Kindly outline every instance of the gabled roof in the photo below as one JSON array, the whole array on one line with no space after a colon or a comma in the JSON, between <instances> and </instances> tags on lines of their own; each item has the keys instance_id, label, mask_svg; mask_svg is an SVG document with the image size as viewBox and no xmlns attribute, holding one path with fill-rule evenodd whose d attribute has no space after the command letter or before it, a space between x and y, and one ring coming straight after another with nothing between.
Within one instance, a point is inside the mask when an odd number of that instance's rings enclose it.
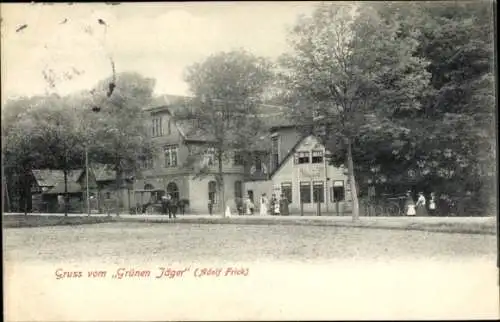
<instances>
[{"instance_id":1,"label":"gabled roof","mask_svg":"<svg viewBox=\"0 0 500 322\"><path fill-rule=\"evenodd\" d=\"M165 94L167 95L156 96L152 101L144 110L149 111L153 113L159 111L165 111L172 115L179 109L186 108L194 97Z\"/></svg>"},{"instance_id":2,"label":"gabled roof","mask_svg":"<svg viewBox=\"0 0 500 322\"><path fill-rule=\"evenodd\" d=\"M297 149L304 141L307 137L312 136L308 134L309 135L302 135L301 137L282 160L280 164L270 173L269 177L272 178L274 174L278 172L290 158L292 156L293 156Z\"/></svg>"},{"instance_id":3,"label":"gabled roof","mask_svg":"<svg viewBox=\"0 0 500 322\"><path fill-rule=\"evenodd\" d=\"M145 110L152 113L165 112L175 117L175 114L189 108L194 97L187 96L171 95L167 94L167 95L158 96L153 101ZM284 127L294 126L294 122L288 118L287 107L268 104L260 104L257 108L257 114L262 120L267 130ZM212 141L214 140L213 136L209 135L196 126L196 120L175 120L175 125L184 139L189 141L206 142Z\"/></svg>"},{"instance_id":4,"label":"gabled roof","mask_svg":"<svg viewBox=\"0 0 500 322\"><path fill-rule=\"evenodd\" d=\"M92 169L93 169L96 181L111 181L115 180L116 176L116 171L114 170L113 169L111 165L107 164L98 164L98 163L92 165Z\"/></svg>"},{"instance_id":5,"label":"gabled roof","mask_svg":"<svg viewBox=\"0 0 500 322\"><path fill-rule=\"evenodd\" d=\"M55 187L54 187L45 193L48 194L61 194L65 193L65 186L64 182L58 182ZM72 181L67 183L67 192L70 193L77 193L82 192L82 187L77 183Z\"/></svg>"},{"instance_id":6,"label":"gabled roof","mask_svg":"<svg viewBox=\"0 0 500 322\"><path fill-rule=\"evenodd\" d=\"M200 128L196 126L196 120L176 120L175 124L184 139L188 141L201 141L206 142L216 140L213 136L208 134Z\"/></svg>"},{"instance_id":7,"label":"gabled roof","mask_svg":"<svg viewBox=\"0 0 500 322\"><path fill-rule=\"evenodd\" d=\"M40 169L35 169L31 171L37 183L40 187L52 187L56 186L60 182L64 182L64 173L62 170ZM68 182L77 182L80 178L84 171L83 169L73 170L69 171L68 176Z\"/></svg>"}]
</instances>

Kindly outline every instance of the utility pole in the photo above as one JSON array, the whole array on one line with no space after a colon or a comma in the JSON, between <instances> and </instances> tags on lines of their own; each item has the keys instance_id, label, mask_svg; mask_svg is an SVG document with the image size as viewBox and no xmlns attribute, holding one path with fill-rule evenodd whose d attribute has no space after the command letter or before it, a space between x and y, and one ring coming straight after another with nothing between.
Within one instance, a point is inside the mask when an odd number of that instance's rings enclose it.
<instances>
[{"instance_id":1,"label":"utility pole","mask_svg":"<svg viewBox=\"0 0 500 322\"><path fill-rule=\"evenodd\" d=\"M85 149L85 163L86 181L86 193L87 209L87 213L89 217L91 214L90 204L89 187L89 172L88 153L88 148L86 144Z\"/></svg>"}]
</instances>

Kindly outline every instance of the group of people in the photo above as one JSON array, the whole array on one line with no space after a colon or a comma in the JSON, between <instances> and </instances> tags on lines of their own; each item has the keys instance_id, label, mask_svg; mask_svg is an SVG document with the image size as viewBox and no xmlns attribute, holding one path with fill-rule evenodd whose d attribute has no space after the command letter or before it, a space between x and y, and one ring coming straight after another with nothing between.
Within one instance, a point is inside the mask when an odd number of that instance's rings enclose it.
<instances>
[{"instance_id":1,"label":"group of people","mask_svg":"<svg viewBox=\"0 0 500 322\"><path fill-rule=\"evenodd\" d=\"M289 215L289 206L290 202L283 193L279 198L274 193L269 201L266 194L264 193L260 196L259 205L259 215L282 215L286 216ZM248 196L245 202L245 213L248 215L255 215L255 206L252 200Z\"/></svg>"},{"instance_id":2,"label":"group of people","mask_svg":"<svg viewBox=\"0 0 500 322\"><path fill-rule=\"evenodd\" d=\"M405 204L405 214L409 216L421 216L434 215L437 209L435 195L434 193L431 193L429 202L428 204L423 192L419 192L417 200L415 203L411 195L411 191L407 191L407 198Z\"/></svg>"}]
</instances>

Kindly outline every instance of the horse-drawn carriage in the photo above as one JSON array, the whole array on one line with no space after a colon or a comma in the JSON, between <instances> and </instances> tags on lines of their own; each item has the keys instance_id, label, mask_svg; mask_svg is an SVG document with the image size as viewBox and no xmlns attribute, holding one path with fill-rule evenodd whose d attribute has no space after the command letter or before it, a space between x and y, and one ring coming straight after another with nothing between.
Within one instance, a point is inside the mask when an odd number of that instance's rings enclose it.
<instances>
[{"instance_id":1,"label":"horse-drawn carriage","mask_svg":"<svg viewBox=\"0 0 500 322\"><path fill-rule=\"evenodd\" d=\"M403 216L405 213L405 202L407 198L407 194L381 194L379 197L373 198L365 200L364 204L365 212L367 216Z\"/></svg>"},{"instance_id":2,"label":"horse-drawn carriage","mask_svg":"<svg viewBox=\"0 0 500 322\"><path fill-rule=\"evenodd\" d=\"M162 206L161 201L161 197L165 195L165 191L162 189L141 189L139 190L134 190L136 203L135 212L137 214L144 214L161 213L161 208Z\"/></svg>"}]
</instances>

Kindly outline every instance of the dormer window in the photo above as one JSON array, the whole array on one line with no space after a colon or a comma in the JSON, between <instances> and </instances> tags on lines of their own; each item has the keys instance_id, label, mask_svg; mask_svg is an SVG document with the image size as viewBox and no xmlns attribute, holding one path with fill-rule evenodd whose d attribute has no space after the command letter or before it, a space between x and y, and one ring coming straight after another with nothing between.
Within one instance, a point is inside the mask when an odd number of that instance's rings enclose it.
<instances>
[{"instance_id":1,"label":"dormer window","mask_svg":"<svg viewBox=\"0 0 500 322\"><path fill-rule=\"evenodd\" d=\"M312 151L312 163L323 163L323 151L319 150L315 150L317 151Z\"/></svg>"},{"instance_id":2,"label":"dormer window","mask_svg":"<svg viewBox=\"0 0 500 322\"><path fill-rule=\"evenodd\" d=\"M295 155L295 164L303 164L310 163L310 152L306 152L302 151L304 152L297 152Z\"/></svg>"},{"instance_id":3,"label":"dormer window","mask_svg":"<svg viewBox=\"0 0 500 322\"><path fill-rule=\"evenodd\" d=\"M211 147L209 147L206 151L204 155L204 162L203 160L204 165L209 166L214 166L215 164L215 148Z\"/></svg>"},{"instance_id":4,"label":"dormer window","mask_svg":"<svg viewBox=\"0 0 500 322\"><path fill-rule=\"evenodd\" d=\"M154 137L158 137L163 135L162 124L162 118L160 117L156 117L152 119L152 136Z\"/></svg>"}]
</instances>

